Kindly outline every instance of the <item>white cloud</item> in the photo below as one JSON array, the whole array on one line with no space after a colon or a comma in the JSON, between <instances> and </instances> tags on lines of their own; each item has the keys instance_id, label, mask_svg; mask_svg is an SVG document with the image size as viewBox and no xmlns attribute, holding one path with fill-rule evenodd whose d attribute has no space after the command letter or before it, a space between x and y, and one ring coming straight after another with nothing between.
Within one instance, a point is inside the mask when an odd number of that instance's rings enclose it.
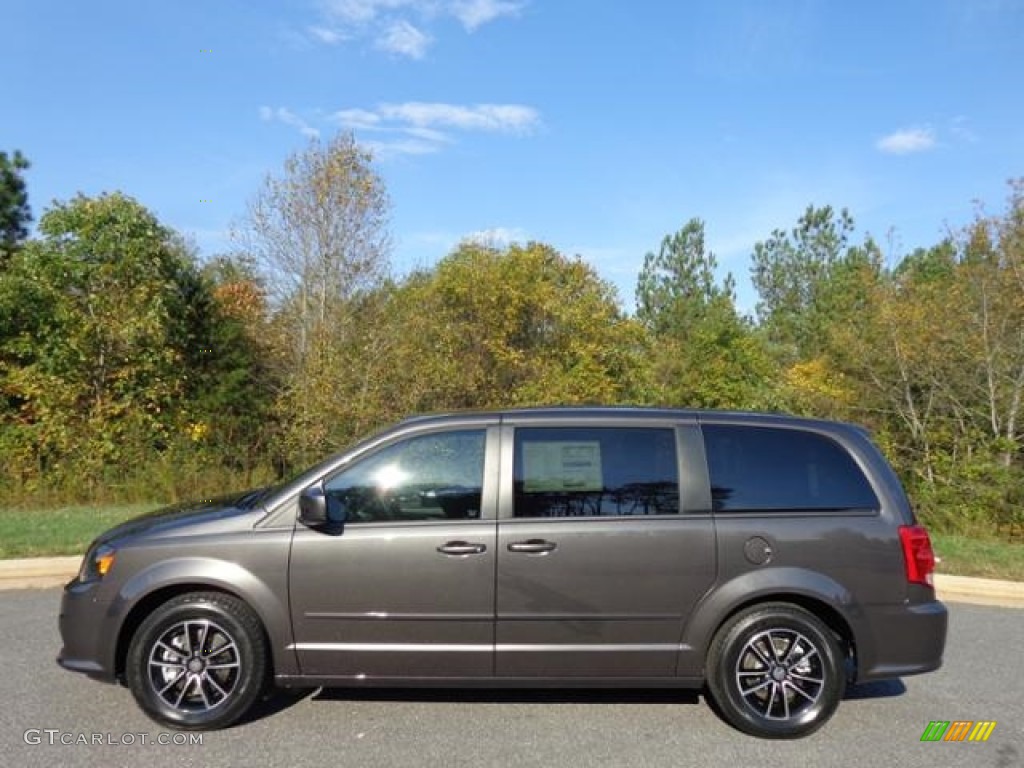
<instances>
[{"instance_id":1,"label":"white cloud","mask_svg":"<svg viewBox=\"0 0 1024 768\"><path fill-rule=\"evenodd\" d=\"M468 234L461 239L465 242L471 242L483 245L500 247L509 245L516 242L522 242L528 239L528 235L524 229L515 227L502 227L498 226L475 231Z\"/></svg>"},{"instance_id":2,"label":"white cloud","mask_svg":"<svg viewBox=\"0 0 1024 768\"><path fill-rule=\"evenodd\" d=\"M503 16L513 16L518 14L524 3L505 0L457 0L450 5L450 11L463 25L468 32L472 32L481 26Z\"/></svg>"},{"instance_id":3,"label":"white cloud","mask_svg":"<svg viewBox=\"0 0 1024 768\"><path fill-rule=\"evenodd\" d=\"M260 119L266 122L276 121L298 129L302 135L312 138L319 138L320 134L319 130L311 126L302 119L284 107L280 107L275 109L265 106L261 106L259 110Z\"/></svg>"},{"instance_id":4,"label":"white cloud","mask_svg":"<svg viewBox=\"0 0 1024 768\"><path fill-rule=\"evenodd\" d=\"M432 38L405 20L400 20L391 24L377 40L376 46L382 50L416 59L423 58Z\"/></svg>"},{"instance_id":5,"label":"white cloud","mask_svg":"<svg viewBox=\"0 0 1024 768\"><path fill-rule=\"evenodd\" d=\"M426 5L422 0L327 0L322 5L327 15L350 24L362 24L372 21L383 13L394 11L405 7Z\"/></svg>"},{"instance_id":6,"label":"white cloud","mask_svg":"<svg viewBox=\"0 0 1024 768\"><path fill-rule=\"evenodd\" d=\"M421 155L434 153L456 141L457 134L475 132L526 135L541 125L540 113L532 107L516 104L487 104L465 105L434 102L379 103L374 109L346 108L327 114L314 110L320 121L346 130L371 135L360 140L362 144L379 156ZM319 137L321 131L285 107L261 106L259 110L260 120L278 122L297 128L304 136Z\"/></svg>"},{"instance_id":7,"label":"white cloud","mask_svg":"<svg viewBox=\"0 0 1024 768\"><path fill-rule=\"evenodd\" d=\"M308 29L309 34L318 41L330 45L334 45L346 39L339 31L321 26L310 26Z\"/></svg>"},{"instance_id":8,"label":"white cloud","mask_svg":"<svg viewBox=\"0 0 1024 768\"><path fill-rule=\"evenodd\" d=\"M311 41L331 45L348 40L363 40L372 42L375 48L414 59L423 58L434 39L430 29L439 22L448 19L456 19L467 33L472 33L481 27L503 17L517 17L527 0L320 0L320 20L307 27L306 34Z\"/></svg>"},{"instance_id":9,"label":"white cloud","mask_svg":"<svg viewBox=\"0 0 1024 768\"><path fill-rule=\"evenodd\" d=\"M375 128L379 124L381 119L379 115L370 111L356 108L337 111L331 115L331 119L342 127L353 130L369 130Z\"/></svg>"},{"instance_id":10,"label":"white cloud","mask_svg":"<svg viewBox=\"0 0 1024 768\"><path fill-rule=\"evenodd\" d=\"M433 102L406 102L398 104L380 104L378 111L383 118L406 123L416 128L445 127L467 130L478 130L495 132L526 133L538 126L540 121L539 113L532 107L515 104L480 104L468 106Z\"/></svg>"},{"instance_id":11,"label":"white cloud","mask_svg":"<svg viewBox=\"0 0 1024 768\"><path fill-rule=\"evenodd\" d=\"M909 128L899 130L880 138L876 143L876 148L884 153L901 155L927 151L936 147L937 143L933 131L929 128Z\"/></svg>"}]
</instances>

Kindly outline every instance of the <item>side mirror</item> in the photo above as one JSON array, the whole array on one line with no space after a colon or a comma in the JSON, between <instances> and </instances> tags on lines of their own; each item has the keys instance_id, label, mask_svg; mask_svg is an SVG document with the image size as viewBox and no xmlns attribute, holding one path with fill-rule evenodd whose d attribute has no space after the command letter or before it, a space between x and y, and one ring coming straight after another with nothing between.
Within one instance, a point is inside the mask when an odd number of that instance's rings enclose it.
<instances>
[{"instance_id":1,"label":"side mirror","mask_svg":"<svg viewBox=\"0 0 1024 768\"><path fill-rule=\"evenodd\" d=\"M302 491L299 498L299 521L307 526L314 527L323 525L328 521L327 512L327 502L322 485L318 483Z\"/></svg>"}]
</instances>

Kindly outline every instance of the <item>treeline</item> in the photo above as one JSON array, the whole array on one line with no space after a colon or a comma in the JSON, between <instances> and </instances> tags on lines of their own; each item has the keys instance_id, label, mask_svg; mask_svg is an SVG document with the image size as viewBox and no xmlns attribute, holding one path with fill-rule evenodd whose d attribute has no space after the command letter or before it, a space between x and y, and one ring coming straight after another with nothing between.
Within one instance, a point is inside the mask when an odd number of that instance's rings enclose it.
<instances>
[{"instance_id":1,"label":"treeline","mask_svg":"<svg viewBox=\"0 0 1024 768\"><path fill-rule=\"evenodd\" d=\"M848 212L810 206L791 229L771 231L752 253L752 277L759 299L753 319L738 312L732 276L721 279L700 219L691 219L646 256L637 284L635 316L621 310L621 297L584 262L540 243L506 246L465 241L435 265L396 279L389 270L389 198L369 155L347 134L298 152L258 190L246 214L238 251L201 262L186 242L130 196L111 194L56 203L41 216L36 237L26 239L27 204L20 175L27 161L0 161L0 499L10 503L173 499L273 481L406 415L443 410L548 404L610 403L776 410L855 421L868 427L893 461L927 522L943 530L984 532L1006 522L1024 522L1024 185L1012 183L1005 211L976 217L964 230L893 262L870 236L859 236Z\"/></svg>"}]
</instances>

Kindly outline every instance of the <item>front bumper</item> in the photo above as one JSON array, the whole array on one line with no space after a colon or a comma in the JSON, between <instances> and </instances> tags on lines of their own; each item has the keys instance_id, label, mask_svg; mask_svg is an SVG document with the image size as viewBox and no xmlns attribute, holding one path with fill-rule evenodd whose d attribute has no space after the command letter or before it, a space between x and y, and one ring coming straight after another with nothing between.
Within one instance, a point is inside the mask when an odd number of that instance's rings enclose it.
<instances>
[{"instance_id":1,"label":"front bumper","mask_svg":"<svg viewBox=\"0 0 1024 768\"><path fill-rule=\"evenodd\" d=\"M64 587L58 623L62 641L62 647L57 657L57 663L65 669L83 673L93 678L107 682L116 682L116 634L114 617L110 615L110 600L104 598L101 582L81 582L76 578Z\"/></svg>"}]
</instances>

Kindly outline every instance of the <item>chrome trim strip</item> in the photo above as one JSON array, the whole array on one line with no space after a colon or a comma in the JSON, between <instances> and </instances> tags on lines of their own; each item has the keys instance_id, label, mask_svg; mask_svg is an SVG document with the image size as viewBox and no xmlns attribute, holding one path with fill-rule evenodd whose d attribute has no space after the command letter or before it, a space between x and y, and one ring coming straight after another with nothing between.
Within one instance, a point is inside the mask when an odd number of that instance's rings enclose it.
<instances>
[{"instance_id":1,"label":"chrome trim strip","mask_svg":"<svg viewBox=\"0 0 1024 768\"><path fill-rule=\"evenodd\" d=\"M498 644L495 649L500 652L569 652L573 653L586 652L642 652L646 653L669 652L676 653L681 647L677 644L613 644Z\"/></svg>"},{"instance_id":2,"label":"chrome trim strip","mask_svg":"<svg viewBox=\"0 0 1024 768\"><path fill-rule=\"evenodd\" d=\"M490 644L445 644L423 643L294 643L288 646L286 650L332 652L391 652L395 653L412 652L494 652L494 646Z\"/></svg>"},{"instance_id":3,"label":"chrome trim strip","mask_svg":"<svg viewBox=\"0 0 1024 768\"><path fill-rule=\"evenodd\" d=\"M479 614L467 613L463 614L401 613L377 612L311 612L302 614L308 619L363 620L415 621L485 621L490 622L494 620L494 615L489 613Z\"/></svg>"},{"instance_id":4,"label":"chrome trim strip","mask_svg":"<svg viewBox=\"0 0 1024 768\"><path fill-rule=\"evenodd\" d=\"M287 646L287 650L322 652L391 652L395 653L412 652L509 652L515 653L530 652L602 652L606 653L619 652L678 652L683 648L678 644L474 644L399 643L294 643Z\"/></svg>"},{"instance_id":5,"label":"chrome trim strip","mask_svg":"<svg viewBox=\"0 0 1024 768\"><path fill-rule=\"evenodd\" d=\"M555 615L531 613L503 613L496 617L489 613L442 614L424 613L356 612L323 612L304 612L303 616L308 619L364 620L415 621L492 621L496 619L500 621L670 621L678 622L681 617L676 614L617 614L595 613L564 613Z\"/></svg>"}]
</instances>

